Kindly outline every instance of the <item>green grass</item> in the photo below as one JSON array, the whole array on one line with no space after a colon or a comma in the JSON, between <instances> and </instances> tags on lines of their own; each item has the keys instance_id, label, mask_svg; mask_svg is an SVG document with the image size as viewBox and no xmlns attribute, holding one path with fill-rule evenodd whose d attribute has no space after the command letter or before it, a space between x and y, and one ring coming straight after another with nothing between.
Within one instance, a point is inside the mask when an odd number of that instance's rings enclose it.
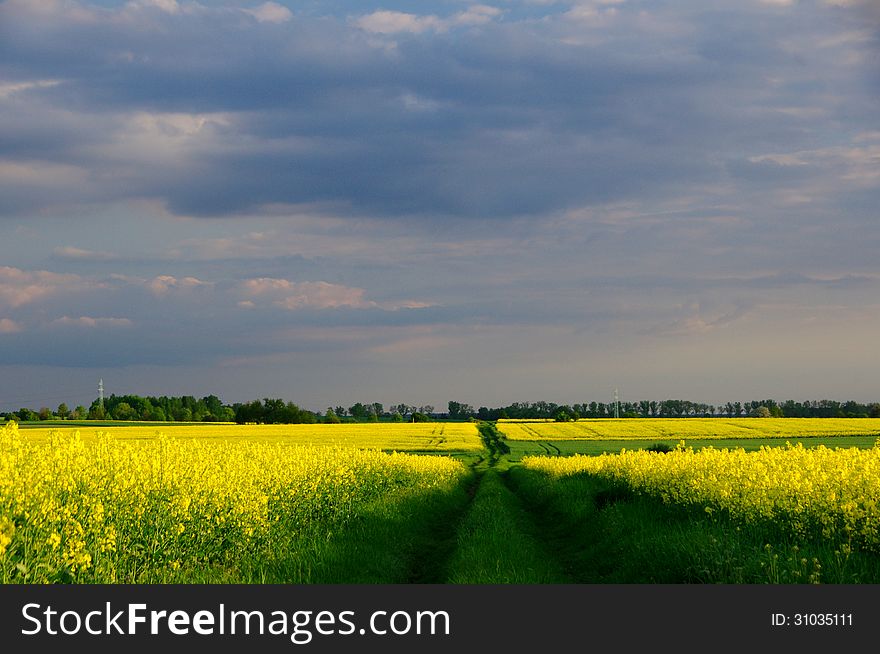
<instances>
[{"instance_id":1,"label":"green grass","mask_svg":"<svg viewBox=\"0 0 880 654\"><path fill-rule=\"evenodd\" d=\"M484 473L474 500L459 527L457 547L450 563L449 583L480 584L516 583L520 584L563 583L566 578L556 559L548 557L535 533L535 526L515 495L506 487L498 473L490 469Z\"/></svg>"},{"instance_id":2,"label":"green grass","mask_svg":"<svg viewBox=\"0 0 880 654\"><path fill-rule=\"evenodd\" d=\"M712 516L636 495L589 475L577 475L555 479L517 466L509 472L510 486L535 518L547 550L553 553L571 579L578 583L727 583L731 584L780 583L880 583L880 560L870 553L848 552L844 544L828 542L820 538L800 541L771 524L741 525L719 515Z\"/></svg>"},{"instance_id":3,"label":"green grass","mask_svg":"<svg viewBox=\"0 0 880 654\"><path fill-rule=\"evenodd\" d=\"M663 443L675 448L679 440L650 439L640 440L629 439L625 440L530 441L504 441L510 448L509 460L518 463L525 455L568 456L573 454L598 455L605 453L618 453L623 449L631 450L646 449L657 443ZM876 436L835 436L829 437L779 438L721 439L693 439L684 441L686 445L697 450L707 447L734 449L741 448L747 451L757 451L761 446L784 447L787 442L793 445L801 443L807 448L822 445L831 448L843 448L856 447L865 449L873 447L877 441Z\"/></svg>"}]
</instances>

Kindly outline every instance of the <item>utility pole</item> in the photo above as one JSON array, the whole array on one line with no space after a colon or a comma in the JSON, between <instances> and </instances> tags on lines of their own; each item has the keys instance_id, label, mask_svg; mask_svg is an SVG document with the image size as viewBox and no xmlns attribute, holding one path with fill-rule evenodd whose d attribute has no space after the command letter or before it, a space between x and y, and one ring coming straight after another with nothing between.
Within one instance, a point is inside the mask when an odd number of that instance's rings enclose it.
<instances>
[{"instance_id":1,"label":"utility pole","mask_svg":"<svg viewBox=\"0 0 880 654\"><path fill-rule=\"evenodd\" d=\"M619 398L618 389L615 387L613 399L614 407L614 417L619 419Z\"/></svg>"},{"instance_id":2,"label":"utility pole","mask_svg":"<svg viewBox=\"0 0 880 654\"><path fill-rule=\"evenodd\" d=\"M103 379L101 378L98 385L99 399L99 407L103 412L104 406L104 392Z\"/></svg>"}]
</instances>

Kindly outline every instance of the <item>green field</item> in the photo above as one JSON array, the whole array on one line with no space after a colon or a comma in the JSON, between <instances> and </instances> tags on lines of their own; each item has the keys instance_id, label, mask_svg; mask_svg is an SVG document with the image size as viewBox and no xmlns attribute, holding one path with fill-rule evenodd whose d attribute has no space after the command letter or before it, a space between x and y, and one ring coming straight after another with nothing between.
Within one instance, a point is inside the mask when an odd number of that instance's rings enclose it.
<instances>
[{"instance_id":1,"label":"green field","mask_svg":"<svg viewBox=\"0 0 880 654\"><path fill-rule=\"evenodd\" d=\"M660 440L726 439L823 437L840 436L869 436L880 437L880 419L874 418L627 418L623 419L587 419L565 422L499 421L498 428L508 440L529 440L544 441L653 439Z\"/></svg>"},{"instance_id":2,"label":"green field","mask_svg":"<svg viewBox=\"0 0 880 654\"><path fill-rule=\"evenodd\" d=\"M0 511L0 582L14 583L880 583L880 558L870 531L858 541L806 525L796 533L773 520L742 521L726 514L643 495L620 483L588 473L557 476L521 463L525 456L551 456L554 464L578 461L569 455L641 450L661 442L675 448L679 438L633 438L632 429L649 421L629 420L626 438L505 439L510 423L458 423L311 425L132 424L60 426L34 425L0 438ZM840 433L840 422L812 422L811 437L771 436L686 438L687 447L755 451L766 445L782 453L787 443L801 443L806 448L840 448L840 452L873 451L876 434L821 436L821 431ZM842 461L839 474L816 473L816 484L876 482L878 470L861 472ZM529 423L554 433L558 423ZM420 456L387 454L394 449ZM686 419L691 433L700 425Z\"/></svg>"},{"instance_id":3,"label":"green field","mask_svg":"<svg viewBox=\"0 0 880 654\"><path fill-rule=\"evenodd\" d=\"M663 444L671 448L675 448L679 441L668 439L649 439L643 440L627 439L625 440L572 440L526 441L504 440L510 450L509 459L518 462L525 456L567 456L575 454L598 455L605 453L616 453L624 450L647 449L657 444ZM840 447L872 448L878 439L872 436L851 436L787 438L711 439L689 439L685 441L686 446L696 449L708 447L734 449L741 448L747 451L754 451L764 447L782 447L789 443L793 444L801 443L805 447L816 447L820 445L831 448Z\"/></svg>"}]
</instances>

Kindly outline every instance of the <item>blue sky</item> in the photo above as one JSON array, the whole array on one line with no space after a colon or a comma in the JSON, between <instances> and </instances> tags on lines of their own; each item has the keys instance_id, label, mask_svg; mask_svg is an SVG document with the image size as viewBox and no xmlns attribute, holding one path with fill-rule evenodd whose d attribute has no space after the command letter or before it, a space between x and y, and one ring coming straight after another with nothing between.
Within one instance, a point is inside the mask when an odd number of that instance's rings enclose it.
<instances>
[{"instance_id":1,"label":"blue sky","mask_svg":"<svg viewBox=\"0 0 880 654\"><path fill-rule=\"evenodd\" d=\"M766 398L875 400L879 398L880 252L880 10L869 0L614 1L430 2L249 2L6 0L0 7L0 409L91 402L99 376L112 393L219 395L228 402L280 396L314 409L360 401L444 405L448 399L490 405L538 399L571 402L608 399L616 386L625 400L678 397L707 402Z\"/></svg>"}]
</instances>

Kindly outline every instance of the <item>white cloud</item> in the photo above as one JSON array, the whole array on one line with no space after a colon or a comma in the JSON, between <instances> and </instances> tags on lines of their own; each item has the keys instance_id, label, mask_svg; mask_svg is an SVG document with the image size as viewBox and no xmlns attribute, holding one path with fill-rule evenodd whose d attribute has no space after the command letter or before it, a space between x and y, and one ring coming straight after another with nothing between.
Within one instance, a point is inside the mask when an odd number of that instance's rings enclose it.
<instances>
[{"instance_id":1,"label":"white cloud","mask_svg":"<svg viewBox=\"0 0 880 654\"><path fill-rule=\"evenodd\" d=\"M752 163L759 163L770 162L780 166L800 166L807 165L807 162L795 154L767 154L763 155L750 157L747 159Z\"/></svg>"},{"instance_id":2,"label":"white cloud","mask_svg":"<svg viewBox=\"0 0 880 654\"><path fill-rule=\"evenodd\" d=\"M53 80L36 80L24 82L8 83L0 83L0 100L5 100L17 94L31 90L49 88L59 85L62 81L58 80Z\"/></svg>"},{"instance_id":3,"label":"white cloud","mask_svg":"<svg viewBox=\"0 0 880 654\"><path fill-rule=\"evenodd\" d=\"M29 271L7 266L0 266L0 306L17 307L32 303L62 293L85 289L89 284L76 274L62 274L45 271Z\"/></svg>"},{"instance_id":4,"label":"white cloud","mask_svg":"<svg viewBox=\"0 0 880 654\"><path fill-rule=\"evenodd\" d=\"M361 309L377 308L389 311L423 308L433 305L424 302L403 300L404 301L378 302L366 299L365 289L320 281L294 282L286 279L262 277L245 280L238 285L238 292L247 299L237 302L240 308L251 309L260 306L273 306L289 310L308 309L330 309L343 307Z\"/></svg>"},{"instance_id":5,"label":"white cloud","mask_svg":"<svg viewBox=\"0 0 880 654\"><path fill-rule=\"evenodd\" d=\"M94 261L111 261L118 260L119 256L109 252L101 251L96 251L69 246L62 246L53 249L53 255L60 258L71 260Z\"/></svg>"},{"instance_id":6,"label":"white cloud","mask_svg":"<svg viewBox=\"0 0 880 654\"><path fill-rule=\"evenodd\" d=\"M177 1L178 0L132 0L126 4L126 8L136 10L148 8L154 8L170 14L180 14L181 8Z\"/></svg>"},{"instance_id":7,"label":"white cloud","mask_svg":"<svg viewBox=\"0 0 880 654\"><path fill-rule=\"evenodd\" d=\"M705 311L697 304L693 304L683 308L690 314L669 323L656 325L643 331L644 334L659 336L677 336L703 334L725 328L748 315L749 308L742 306L738 306L720 315L712 316L705 315Z\"/></svg>"},{"instance_id":8,"label":"white cloud","mask_svg":"<svg viewBox=\"0 0 880 654\"><path fill-rule=\"evenodd\" d=\"M75 318L64 316L61 318L54 320L52 324L66 326L72 326L92 328L103 327L115 328L122 327L130 327L134 323L129 319L125 318L103 317L96 317L82 316Z\"/></svg>"},{"instance_id":9,"label":"white cloud","mask_svg":"<svg viewBox=\"0 0 880 654\"><path fill-rule=\"evenodd\" d=\"M473 5L463 11L446 18L441 18L435 15L420 15L396 11L382 10L362 16L355 21L356 25L365 31L382 34L408 33L419 34L429 30L438 33L447 31L452 28L459 26L472 26L486 24L499 16L503 12L495 7L484 5Z\"/></svg>"},{"instance_id":10,"label":"white cloud","mask_svg":"<svg viewBox=\"0 0 880 654\"><path fill-rule=\"evenodd\" d=\"M25 185L56 189L73 190L89 184L88 171L71 165L48 162L26 162L4 161L0 160L0 184L6 184L13 187Z\"/></svg>"},{"instance_id":11,"label":"white cloud","mask_svg":"<svg viewBox=\"0 0 880 654\"><path fill-rule=\"evenodd\" d=\"M243 281L240 286L241 292L248 298L266 298L275 306L290 310L305 308L324 309L342 307L365 308L377 305L364 299L365 290L321 281L313 282L293 282L285 279L271 278L254 278Z\"/></svg>"},{"instance_id":12,"label":"white cloud","mask_svg":"<svg viewBox=\"0 0 880 654\"><path fill-rule=\"evenodd\" d=\"M404 32L418 34L428 30L441 31L443 27L443 21L435 15L424 16L394 11L381 10L361 17L356 21L357 26L366 31L383 34L391 34Z\"/></svg>"},{"instance_id":13,"label":"white cloud","mask_svg":"<svg viewBox=\"0 0 880 654\"><path fill-rule=\"evenodd\" d=\"M275 2L266 2L253 9L244 9L243 11L253 16L259 22L264 22L280 24L288 21L292 19L293 15L291 11L285 7Z\"/></svg>"},{"instance_id":14,"label":"white cloud","mask_svg":"<svg viewBox=\"0 0 880 654\"><path fill-rule=\"evenodd\" d=\"M0 318L0 334L4 334L20 332L23 328L21 324L7 318Z\"/></svg>"},{"instance_id":15,"label":"white cloud","mask_svg":"<svg viewBox=\"0 0 880 654\"><path fill-rule=\"evenodd\" d=\"M25 16L42 20L60 20L66 23L91 23L95 21L97 13L91 8L69 0L6 0L5 4L0 2L0 10L7 12L12 16Z\"/></svg>"},{"instance_id":16,"label":"white cloud","mask_svg":"<svg viewBox=\"0 0 880 654\"><path fill-rule=\"evenodd\" d=\"M455 15L447 21L453 25L479 25L488 23L502 14L501 10L495 7L484 5L472 5L466 10Z\"/></svg>"},{"instance_id":17,"label":"white cloud","mask_svg":"<svg viewBox=\"0 0 880 654\"><path fill-rule=\"evenodd\" d=\"M773 153L750 157L749 162L756 163L769 161L781 166L797 166L810 165L820 168L827 173L821 184L829 191L834 191L842 181L859 188L874 188L880 181L880 146L869 133L860 134L852 138L852 146L835 146L811 150L805 150L788 153ZM815 182L811 190L818 190Z\"/></svg>"},{"instance_id":18,"label":"white cloud","mask_svg":"<svg viewBox=\"0 0 880 654\"><path fill-rule=\"evenodd\" d=\"M94 148L94 153L109 161L121 161L128 165L136 163L179 167L198 152L218 148L218 133L232 125L232 119L228 114L220 112L214 113L151 112L140 111L118 117L116 126L109 141Z\"/></svg>"},{"instance_id":19,"label":"white cloud","mask_svg":"<svg viewBox=\"0 0 880 654\"><path fill-rule=\"evenodd\" d=\"M210 286L211 283L200 280L194 277L187 277L179 278L169 275L160 275L147 282L147 286L154 295L161 296L166 294L170 291L185 291L204 286Z\"/></svg>"}]
</instances>

